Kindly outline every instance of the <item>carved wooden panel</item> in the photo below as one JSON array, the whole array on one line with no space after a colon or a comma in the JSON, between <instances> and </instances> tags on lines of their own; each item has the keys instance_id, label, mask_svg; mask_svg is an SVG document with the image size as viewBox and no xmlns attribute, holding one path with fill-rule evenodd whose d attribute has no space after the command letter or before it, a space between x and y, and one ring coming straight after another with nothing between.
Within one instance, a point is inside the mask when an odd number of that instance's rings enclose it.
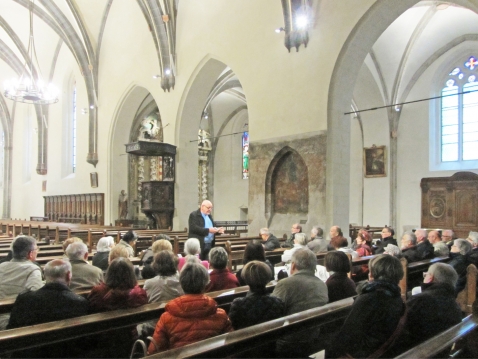
<instances>
[{"instance_id":1,"label":"carved wooden panel","mask_svg":"<svg viewBox=\"0 0 478 359\"><path fill-rule=\"evenodd\" d=\"M423 178L421 182L422 193L421 224L422 228L429 228L450 229L454 230L457 236L462 238L466 238L471 230L476 231L478 227L478 175L470 172L458 172L450 177Z\"/></svg>"},{"instance_id":2,"label":"carved wooden panel","mask_svg":"<svg viewBox=\"0 0 478 359\"><path fill-rule=\"evenodd\" d=\"M90 224L104 225L104 193L99 193L97 194L79 194L71 195L49 196L44 196L44 204L45 216L50 221L68 222Z\"/></svg>"}]
</instances>

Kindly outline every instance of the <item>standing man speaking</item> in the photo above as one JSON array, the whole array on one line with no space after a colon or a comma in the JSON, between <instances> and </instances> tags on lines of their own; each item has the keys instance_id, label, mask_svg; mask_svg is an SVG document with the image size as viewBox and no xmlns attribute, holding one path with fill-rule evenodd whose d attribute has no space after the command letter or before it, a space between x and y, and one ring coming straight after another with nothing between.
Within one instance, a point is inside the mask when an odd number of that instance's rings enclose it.
<instances>
[{"instance_id":1,"label":"standing man speaking","mask_svg":"<svg viewBox=\"0 0 478 359\"><path fill-rule=\"evenodd\" d=\"M200 258L203 260L208 260L208 254L212 247L214 247L215 241L214 237L216 233L223 234L225 229L222 227L218 228L214 227L213 220L211 213L213 206L211 202L205 199L198 210L194 211L190 214L188 223L189 229L188 238L196 238L199 240L201 248L201 253Z\"/></svg>"}]
</instances>

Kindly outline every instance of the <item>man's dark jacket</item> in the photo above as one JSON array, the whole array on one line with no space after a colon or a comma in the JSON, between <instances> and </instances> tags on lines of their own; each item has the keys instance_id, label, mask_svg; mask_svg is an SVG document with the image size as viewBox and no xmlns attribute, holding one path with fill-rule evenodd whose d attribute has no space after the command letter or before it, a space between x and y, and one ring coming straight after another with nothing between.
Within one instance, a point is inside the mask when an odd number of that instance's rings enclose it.
<instances>
[{"instance_id":1,"label":"man's dark jacket","mask_svg":"<svg viewBox=\"0 0 478 359\"><path fill-rule=\"evenodd\" d=\"M403 251L403 255L407 260L408 263L410 263L428 259L434 258L434 248L432 244L426 239L417 245L409 248Z\"/></svg>"},{"instance_id":2,"label":"man's dark jacket","mask_svg":"<svg viewBox=\"0 0 478 359\"><path fill-rule=\"evenodd\" d=\"M11 312L9 323L6 329L11 329L24 326L28 326L43 323L71 318L88 314L88 301L84 298L71 291L65 284L59 283L48 283L36 291L29 291L18 295Z\"/></svg>"},{"instance_id":3,"label":"man's dark jacket","mask_svg":"<svg viewBox=\"0 0 478 359\"><path fill-rule=\"evenodd\" d=\"M264 242L263 243L265 250L270 251L271 251L277 248L280 248L280 243L278 239L272 234L270 234L267 240Z\"/></svg>"},{"instance_id":4,"label":"man's dark jacket","mask_svg":"<svg viewBox=\"0 0 478 359\"><path fill-rule=\"evenodd\" d=\"M209 229L204 227L205 225L205 221L200 210L199 209L190 213L188 224L188 230L189 228L188 238L196 238L200 241L201 249L204 248L204 237L208 236L209 232ZM209 216L210 219L214 226L213 218L210 214ZM212 247L214 247L215 243L215 238L213 238Z\"/></svg>"}]
</instances>

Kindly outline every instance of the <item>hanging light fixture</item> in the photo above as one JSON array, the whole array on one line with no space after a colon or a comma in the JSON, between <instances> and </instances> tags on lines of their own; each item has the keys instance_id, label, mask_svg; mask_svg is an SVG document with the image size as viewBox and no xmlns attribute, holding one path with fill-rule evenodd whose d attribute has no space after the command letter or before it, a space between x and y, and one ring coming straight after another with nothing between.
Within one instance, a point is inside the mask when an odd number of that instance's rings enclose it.
<instances>
[{"instance_id":1,"label":"hanging light fixture","mask_svg":"<svg viewBox=\"0 0 478 359\"><path fill-rule=\"evenodd\" d=\"M33 14L34 0L31 0L29 4L29 17L30 25L27 55L20 78L5 81L4 86L4 96L14 101L31 104L48 105L58 102L58 90L51 84L47 84L43 81L40 68L37 57L35 48L33 30ZM36 65L34 67L34 59Z\"/></svg>"}]
</instances>

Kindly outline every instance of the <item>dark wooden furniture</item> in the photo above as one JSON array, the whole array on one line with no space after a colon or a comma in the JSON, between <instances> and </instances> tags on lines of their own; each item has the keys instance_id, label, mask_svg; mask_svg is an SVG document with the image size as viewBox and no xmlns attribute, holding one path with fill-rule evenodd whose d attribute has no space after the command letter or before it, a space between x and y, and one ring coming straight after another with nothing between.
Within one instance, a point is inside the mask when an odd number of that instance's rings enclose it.
<instances>
[{"instance_id":1,"label":"dark wooden furniture","mask_svg":"<svg viewBox=\"0 0 478 359\"><path fill-rule=\"evenodd\" d=\"M51 196L44 196L44 206L45 216L49 219L47 221L89 224L104 225L104 193L88 193L86 194L78 194Z\"/></svg>"},{"instance_id":2,"label":"dark wooden furniture","mask_svg":"<svg viewBox=\"0 0 478 359\"><path fill-rule=\"evenodd\" d=\"M458 172L449 177L422 178L420 185L422 190L421 211L421 228L452 229L458 238L466 238L470 231L476 231L478 228L478 175L470 172Z\"/></svg>"}]
</instances>

